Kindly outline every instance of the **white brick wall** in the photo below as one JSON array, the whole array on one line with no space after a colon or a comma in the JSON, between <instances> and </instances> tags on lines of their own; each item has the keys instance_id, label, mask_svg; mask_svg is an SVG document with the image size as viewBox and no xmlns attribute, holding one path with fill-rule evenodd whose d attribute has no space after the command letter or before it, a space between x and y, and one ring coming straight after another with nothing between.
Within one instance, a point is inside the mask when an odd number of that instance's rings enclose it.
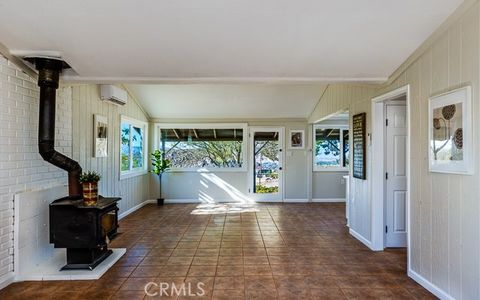
<instances>
[{"instance_id":1,"label":"white brick wall","mask_svg":"<svg viewBox=\"0 0 480 300\"><path fill-rule=\"evenodd\" d=\"M14 209L13 200L16 193L32 190L36 190L58 185L66 184L66 172L45 162L38 153L37 142L39 91L35 81L6 59L0 55L0 278L13 270L13 219ZM59 88L58 94L63 94L63 97L57 97L56 134L56 150L70 156L72 152L72 116L71 87Z\"/></svg>"}]
</instances>

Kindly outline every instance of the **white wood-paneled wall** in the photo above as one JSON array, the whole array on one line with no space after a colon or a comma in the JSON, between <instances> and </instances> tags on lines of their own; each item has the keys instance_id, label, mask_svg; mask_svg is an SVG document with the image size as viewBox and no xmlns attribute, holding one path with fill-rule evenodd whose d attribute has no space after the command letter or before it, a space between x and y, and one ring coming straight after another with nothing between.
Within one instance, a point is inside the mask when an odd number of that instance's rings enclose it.
<instances>
[{"instance_id":1,"label":"white wood-paneled wall","mask_svg":"<svg viewBox=\"0 0 480 300\"><path fill-rule=\"evenodd\" d=\"M312 122L343 109L349 109L351 114L363 112L371 113L371 98L408 84L411 92L411 121L412 133L410 149L411 153L411 269L447 295L457 299L480 299L480 175L480 156L476 153L475 162L475 172L473 176L441 174L428 172L428 98L433 95L465 85L473 85L473 125L475 154L480 148L480 111L479 84L480 30L479 5L477 1L457 19L452 21L447 30L437 35L436 39L416 59L394 78L391 83L375 91L369 88L344 85L330 85L309 119ZM351 192L356 201L350 212L351 227L369 241L371 237L371 210L369 181L353 180ZM367 152L367 179L371 168L368 164L370 160ZM367 131L370 132L371 124L367 120Z\"/></svg>"},{"instance_id":2,"label":"white wood-paneled wall","mask_svg":"<svg viewBox=\"0 0 480 300\"><path fill-rule=\"evenodd\" d=\"M78 85L61 87L61 89L69 91L62 94L68 95L72 98L73 146L73 158L78 161L84 170L93 170L98 172L103 175L99 185L99 191L102 196L118 196L123 198L119 203L120 213L124 212L148 199L149 189L149 175L147 174L119 181L120 115L125 115L143 121L148 121L146 116L142 110L133 99L129 97L128 102L125 106L119 106L103 102L100 98L99 86L90 84L88 85ZM94 114L100 114L108 118L108 157L102 158L93 158L93 118Z\"/></svg>"}]
</instances>

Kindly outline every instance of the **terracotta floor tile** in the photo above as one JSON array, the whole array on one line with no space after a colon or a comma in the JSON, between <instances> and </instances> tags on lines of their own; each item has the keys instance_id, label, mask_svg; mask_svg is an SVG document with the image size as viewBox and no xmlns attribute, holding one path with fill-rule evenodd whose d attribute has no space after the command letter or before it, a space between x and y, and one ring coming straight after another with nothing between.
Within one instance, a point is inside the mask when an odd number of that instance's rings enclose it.
<instances>
[{"instance_id":1,"label":"terracotta floor tile","mask_svg":"<svg viewBox=\"0 0 480 300\"><path fill-rule=\"evenodd\" d=\"M220 248L220 242L203 242L203 241L199 243L198 247L199 249L210 248Z\"/></svg>"},{"instance_id":2,"label":"terracotta floor tile","mask_svg":"<svg viewBox=\"0 0 480 300\"><path fill-rule=\"evenodd\" d=\"M222 290L214 289L213 293L212 300L244 300L245 298L244 290L243 289L239 290Z\"/></svg>"},{"instance_id":3,"label":"terracotta floor tile","mask_svg":"<svg viewBox=\"0 0 480 300\"><path fill-rule=\"evenodd\" d=\"M244 264L247 265L268 265L270 264L269 260L267 256L245 256L244 259Z\"/></svg>"},{"instance_id":4,"label":"terracotta floor tile","mask_svg":"<svg viewBox=\"0 0 480 300\"><path fill-rule=\"evenodd\" d=\"M278 299L278 294L276 289L273 289L255 288L253 289L246 289L245 292L245 298L248 299L257 299L261 300Z\"/></svg>"},{"instance_id":5,"label":"terracotta floor tile","mask_svg":"<svg viewBox=\"0 0 480 300\"><path fill-rule=\"evenodd\" d=\"M218 262L218 256L206 257L201 256L199 257L196 256L193 258L192 265L196 266L197 265L203 266L208 265L212 265L216 266Z\"/></svg>"},{"instance_id":6,"label":"terracotta floor tile","mask_svg":"<svg viewBox=\"0 0 480 300\"><path fill-rule=\"evenodd\" d=\"M236 276L232 277L217 277L215 278L214 287L215 290L219 289L238 290L244 290L244 277L242 276Z\"/></svg>"},{"instance_id":7,"label":"terracotta floor tile","mask_svg":"<svg viewBox=\"0 0 480 300\"><path fill-rule=\"evenodd\" d=\"M245 276L245 289L274 289L276 288L273 276Z\"/></svg>"},{"instance_id":8,"label":"terracotta floor tile","mask_svg":"<svg viewBox=\"0 0 480 300\"><path fill-rule=\"evenodd\" d=\"M141 277L143 278L129 278L124 282L120 288L120 290L139 291L144 291L146 285L150 282L155 282L156 278L155 277L151 277L145 278Z\"/></svg>"},{"instance_id":9,"label":"terracotta floor tile","mask_svg":"<svg viewBox=\"0 0 480 300\"><path fill-rule=\"evenodd\" d=\"M218 248L200 248L196 250L195 256L202 256L207 257L218 256L220 249Z\"/></svg>"},{"instance_id":10,"label":"terracotta floor tile","mask_svg":"<svg viewBox=\"0 0 480 300\"><path fill-rule=\"evenodd\" d=\"M167 266L168 267L172 265L191 265L191 264L193 260L193 256L173 256L169 258L166 264Z\"/></svg>"},{"instance_id":11,"label":"terracotta floor tile","mask_svg":"<svg viewBox=\"0 0 480 300\"><path fill-rule=\"evenodd\" d=\"M196 249L198 247L199 243L200 242L194 241L190 241L192 242L180 242L178 243L176 248L179 249L186 249L190 248L191 249Z\"/></svg>"},{"instance_id":12,"label":"terracotta floor tile","mask_svg":"<svg viewBox=\"0 0 480 300\"><path fill-rule=\"evenodd\" d=\"M320 300L344 300L348 299L346 297L340 288L336 287L333 287L329 288L311 288L309 292L311 299Z\"/></svg>"},{"instance_id":13,"label":"terracotta floor tile","mask_svg":"<svg viewBox=\"0 0 480 300\"><path fill-rule=\"evenodd\" d=\"M258 265L245 265L244 268L244 273L246 276L255 275L267 275L271 276L272 275L272 271L270 267L270 265L264 265L260 264Z\"/></svg>"},{"instance_id":14,"label":"terracotta floor tile","mask_svg":"<svg viewBox=\"0 0 480 300\"><path fill-rule=\"evenodd\" d=\"M188 276L215 276L216 272L216 266L191 266L188 273Z\"/></svg>"},{"instance_id":15,"label":"terracotta floor tile","mask_svg":"<svg viewBox=\"0 0 480 300\"><path fill-rule=\"evenodd\" d=\"M245 248L244 246L243 251L243 255L246 256L266 256L267 254L265 250L266 249L262 247L254 248Z\"/></svg>"},{"instance_id":16,"label":"terracotta floor tile","mask_svg":"<svg viewBox=\"0 0 480 300\"><path fill-rule=\"evenodd\" d=\"M244 274L244 266L242 265L218 265L217 267L217 271L216 275L219 276L243 276Z\"/></svg>"},{"instance_id":17,"label":"terracotta floor tile","mask_svg":"<svg viewBox=\"0 0 480 300\"><path fill-rule=\"evenodd\" d=\"M340 203L314 203L310 204L257 204L258 211L254 213L203 215L192 215L197 204L147 205L119 221L121 233L109 246L127 248L127 253L100 280L81 282L51 281L14 283L0 291L0 299L44 299L48 300L91 299L243 299L376 299L436 299L433 295L406 276L407 255L405 249L390 249L380 252L372 252L349 234L345 222L345 205ZM143 290L148 282L160 283L186 287L185 283L196 284L205 282L205 295L196 297L171 295L167 297L148 297Z\"/></svg>"},{"instance_id":18,"label":"terracotta floor tile","mask_svg":"<svg viewBox=\"0 0 480 300\"><path fill-rule=\"evenodd\" d=\"M190 267L191 266L185 265L170 265L172 266L168 266L162 269L159 275L160 276L186 276Z\"/></svg>"},{"instance_id":19,"label":"terracotta floor tile","mask_svg":"<svg viewBox=\"0 0 480 300\"><path fill-rule=\"evenodd\" d=\"M240 248L221 248L220 251L219 255L222 256L239 256L243 255L243 253L242 248L238 247Z\"/></svg>"},{"instance_id":20,"label":"terracotta floor tile","mask_svg":"<svg viewBox=\"0 0 480 300\"><path fill-rule=\"evenodd\" d=\"M194 256L197 249L175 249L172 253L171 257L172 256L184 256L182 257L189 256Z\"/></svg>"},{"instance_id":21,"label":"terracotta floor tile","mask_svg":"<svg viewBox=\"0 0 480 300\"><path fill-rule=\"evenodd\" d=\"M412 295L405 290L395 289L387 289L365 288L342 288L342 291L348 299L362 300L365 299L414 299Z\"/></svg>"},{"instance_id":22,"label":"terracotta floor tile","mask_svg":"<svg viewBox=\"0 0 480 300\"><path fill-rule=\"evenodd\" d=\"M113 294L113 295L111 299L120 300L140 300L145 298L145 293L142 289L142 291L120 290Z\"/></svg>"},{"instance_id":23,"label":"terracotta floor tile","mask_svg":"<svg viewBox=\"0 0 480 300\"><path fill-rule=\"evenodd\" d=\"M218 265L243 265L244 263L244 258L241 256L220 256L218 260Z\"/></svg>"}]
</instances>

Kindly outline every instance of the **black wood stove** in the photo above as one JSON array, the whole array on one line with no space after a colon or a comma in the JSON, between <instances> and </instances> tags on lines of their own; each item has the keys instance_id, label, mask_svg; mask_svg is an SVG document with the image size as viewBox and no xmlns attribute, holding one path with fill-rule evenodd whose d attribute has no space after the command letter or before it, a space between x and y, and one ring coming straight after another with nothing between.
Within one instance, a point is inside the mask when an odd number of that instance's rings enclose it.
<instances>
[{"instance_id":1,"label":"black wood stove","mask_svg":"<svg viewBox=\"0 0 480 300\"><path fill-rule=\"evenodd\" d=\"M67 264L60 270L84 269L88 269L92 270L112 253L108 248L108 240L113 238L117 234L118 224L118 211L117 202L122 198L105 198L100 196L96 205L88 206L84 205L83 200L73 200L67 197L55 201L51 203L49 208L50 216L50 242L53 243L55 248L66 248L67 258Z\"/></svg>"}]
</instances>

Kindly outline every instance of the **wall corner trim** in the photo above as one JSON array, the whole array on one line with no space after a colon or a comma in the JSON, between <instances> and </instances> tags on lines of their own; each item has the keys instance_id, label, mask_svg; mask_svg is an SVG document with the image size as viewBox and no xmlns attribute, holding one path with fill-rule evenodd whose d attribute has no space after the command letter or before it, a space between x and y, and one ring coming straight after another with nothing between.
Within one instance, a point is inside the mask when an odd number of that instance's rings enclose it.
<instances>
[{"instance_id":1,"label":"wall corner trim","mask_svg":"<svg viewBox=\"0 0 480 300\"><path fill-rule=\"evenodd\" d=\"M435 285L411 269L409 267L408 272L408 276L439 298L443 300L456 300L446 292Z\"/></svg>"},{"instance_id":2,"label":"wall corner trim","mask_svg":"<svg viewBox=\"0 0 480 300\"><path fill-rule=\"evenodd\" d=\"M132 213L139 209L148 204L153 204L157 202L156 200L147 200L133 207L122 213L118 216L119 221L120 220Z\"/></svg>"},{"instance_id":3,"label":"wall corner trim","mask_svg":"<svg viewBox=\"0 0 480 300\"><path fill-rule=\"evenodd\" d=\"M350 234L361 242L366 246L373 251L383 251L383 249L377 249L373 248L371 241L370 241L357 232L351 228L350 227L349 232Z\"/></svg>"},{"instance_id":4,"label":"wall corner trim","mask_svg":"<svg viewBox=\"0 0 480 300\"><path fill-rule=\"evenodd\" d=\"M15 273L13 272L8 272L8 273L2 276L0 276L0 290L6 287L15 281Z\"/></svg>"}]
</instances>

